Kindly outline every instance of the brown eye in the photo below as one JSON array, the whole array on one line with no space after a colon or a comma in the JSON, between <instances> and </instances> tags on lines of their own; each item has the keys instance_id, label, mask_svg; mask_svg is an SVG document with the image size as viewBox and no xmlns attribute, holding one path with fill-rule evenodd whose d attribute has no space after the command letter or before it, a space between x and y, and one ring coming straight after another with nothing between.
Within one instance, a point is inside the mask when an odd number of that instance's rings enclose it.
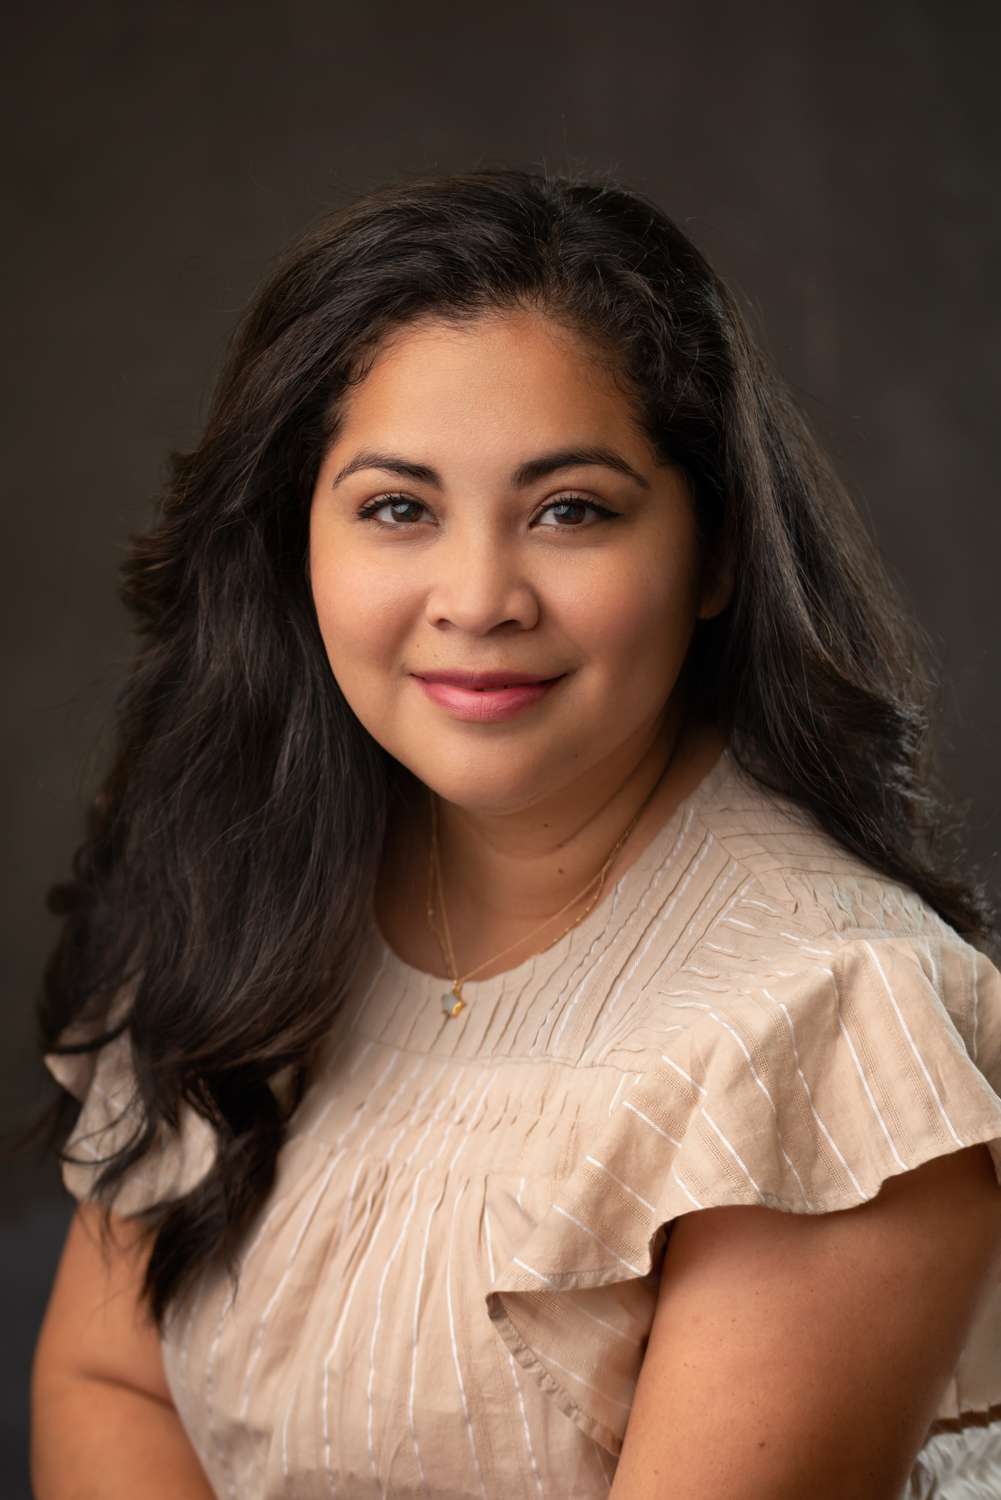
<instances>
[{"instance_id":1,"label":"brown eye","mask_svg":"<svg viewBox=\"0 0 1001 1500\"><path fill-rule=\"evenodd\" d=\"M408 516L398 514L409 506L423 512L426 508L423 503L401 494L389 494L375 497L362 505L357 512L359 519L366 520L371 519L386 529L405 529L420 517ZM597 520L615 519L619 514L583 496L571 495L547 503L540 514L550 511L569 514L571 518L568 524L561 523L541 528L562 530L587 529L591 523L581 519L582 512L591 511ZM382 519L377 514L388 509L393 519Z\"/></svg>"},{"instance_id":2,"label":"brown eye","mask_svg":"<svg viewBox=\"0 0 1001 1500\"><path fill-rule=\"evenodd\" d=\"M599 519L613 517L618 514L582 496L567 496L555 501L549 502L543 511L559 511L563 512L586 509L593 511ZM569 525L561 524L547 529L585 529L588 523L575 522Z\"/></svg>"},{"instance_id":3,"label":"brown eye","mask_svg":"<svg viewBox=\"0 0 1001 1500\"><path fill-rule=\"evenodd\" d=\"M358 510L359 519L367 519L374 516L380 510L387 508L413 507L424 508L420 502L401 495L389 495L376 498L367 502ZM394 527L396 521L379 521L378 524ZM396 517L397 520L406 518Z\"/></svg>"}]
</instances>

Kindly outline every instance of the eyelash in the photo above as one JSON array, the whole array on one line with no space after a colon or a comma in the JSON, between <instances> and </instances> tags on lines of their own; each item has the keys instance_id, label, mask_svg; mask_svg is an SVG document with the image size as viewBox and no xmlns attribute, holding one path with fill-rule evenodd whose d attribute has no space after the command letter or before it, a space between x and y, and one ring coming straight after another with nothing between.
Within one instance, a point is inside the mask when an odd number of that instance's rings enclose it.
<instances>
[{"instance_id":1,"label":"eyelash","mask_svg":"<svg viewBox=\"0 0 1001 1500\"><path fill-rule=\"evenodd\" d=\"M417 501L408 496L398 493L390 493L373 498L361 506L357 513L359 520L374 519L374 513L389 504L398 503L423 506L423 502ZM581 495L567 494L547 503L543 508L543 512L551 507L571 504L585 506L593 510L600 519L615 519L620 514ZM376 520L375 524L389 530L408 530L413 523L395 523ZM547 528L557 530L579 530L590 529L590 526L568 526Z\"/></svg>"}]
</instances>

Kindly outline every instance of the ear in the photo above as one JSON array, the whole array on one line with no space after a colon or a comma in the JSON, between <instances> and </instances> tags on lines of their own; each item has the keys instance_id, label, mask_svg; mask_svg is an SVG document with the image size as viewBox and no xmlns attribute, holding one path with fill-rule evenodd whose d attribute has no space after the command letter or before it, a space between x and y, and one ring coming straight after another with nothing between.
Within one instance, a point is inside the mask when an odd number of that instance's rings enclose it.
<instances>
[{"instance_id":1,"label":"ear","mask_svg":"<svg viewBox=\"0 0 1001 1500\"><path fill-rule=\"evenodd\" d=\"M724 556L721 548L708 554L704 564L697 613L697 619L712 619L722 612L729 603L733 593L735 578L735 569L731 558Z\"/></svg>"}]
</instances>

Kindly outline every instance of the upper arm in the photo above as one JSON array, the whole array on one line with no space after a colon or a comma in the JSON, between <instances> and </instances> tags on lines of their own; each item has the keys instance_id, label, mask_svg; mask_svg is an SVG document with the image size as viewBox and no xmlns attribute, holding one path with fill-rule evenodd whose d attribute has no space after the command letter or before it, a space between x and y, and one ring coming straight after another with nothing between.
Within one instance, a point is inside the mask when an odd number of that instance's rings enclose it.
<instances>
[{"instance_id":1,"label":"upper arm","mask_svg":"<svg viewBox=\"0 0 1001 1500\"><path fill-rule=\"evenodd\" d=\"M943 1155L887 1181L876 1198L849 1210L812 1215L786 1213L759 1206L726 1206L693 1212L674 1220L664 1260L659 1297L612 1491L613 1500L705 1500L789 1500L807 1494L814 1500L864 1494L871 1500L894 1500L904 1485L1001 1255L1001 1189L985 1144Z\"/></svg>"},{"instance_id":2,"label":"upper arm","mask_svg":"<svg viewBox=\"0 0 1001 1500\"><path fill-rule=\"evenodd\" d=\"M159 1334L139 1296L142 1280L151 1245L132 1221L111 1213L110 1254L103 1253L100 1238L100 1210L92 1204L80 1204L71 1221L35 1349L32 1383L36 1392L50 1380L68 1377L98 1379L123 1384L166 1402L172 1402L164 1371Z\"/></svg>"}]
</instances>

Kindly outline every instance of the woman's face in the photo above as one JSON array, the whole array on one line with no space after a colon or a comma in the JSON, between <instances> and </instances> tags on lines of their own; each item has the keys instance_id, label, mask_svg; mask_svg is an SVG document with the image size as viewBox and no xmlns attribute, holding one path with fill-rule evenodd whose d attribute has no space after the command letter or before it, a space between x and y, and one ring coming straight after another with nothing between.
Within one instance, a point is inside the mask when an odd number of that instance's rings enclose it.
<instances>
[{"instance_id":1,"label":"woman's face","mask_svg":"<svg viewBox=\"0 0 1001 1500\"><path fill-rule=\"evenodd\" d=\"M320 468L310 510L310 578L318 619L332 671L355 715L376 740L440 796L466 809L508 814L550 798L624 778L661 726L699 614L713 614L724 602L701 598L693 506L681 474L658 464L627 403L586 346L536 313L492 315L458 329L431 322L408 326L384 346L365 379L347 395L339 431ZM420 673L495 669L563 677L535 703L506 719L486 723L457 717L426 693ZM543 463L552 456L600 449L612 462Z\"/></svg>"}]
</instances>

